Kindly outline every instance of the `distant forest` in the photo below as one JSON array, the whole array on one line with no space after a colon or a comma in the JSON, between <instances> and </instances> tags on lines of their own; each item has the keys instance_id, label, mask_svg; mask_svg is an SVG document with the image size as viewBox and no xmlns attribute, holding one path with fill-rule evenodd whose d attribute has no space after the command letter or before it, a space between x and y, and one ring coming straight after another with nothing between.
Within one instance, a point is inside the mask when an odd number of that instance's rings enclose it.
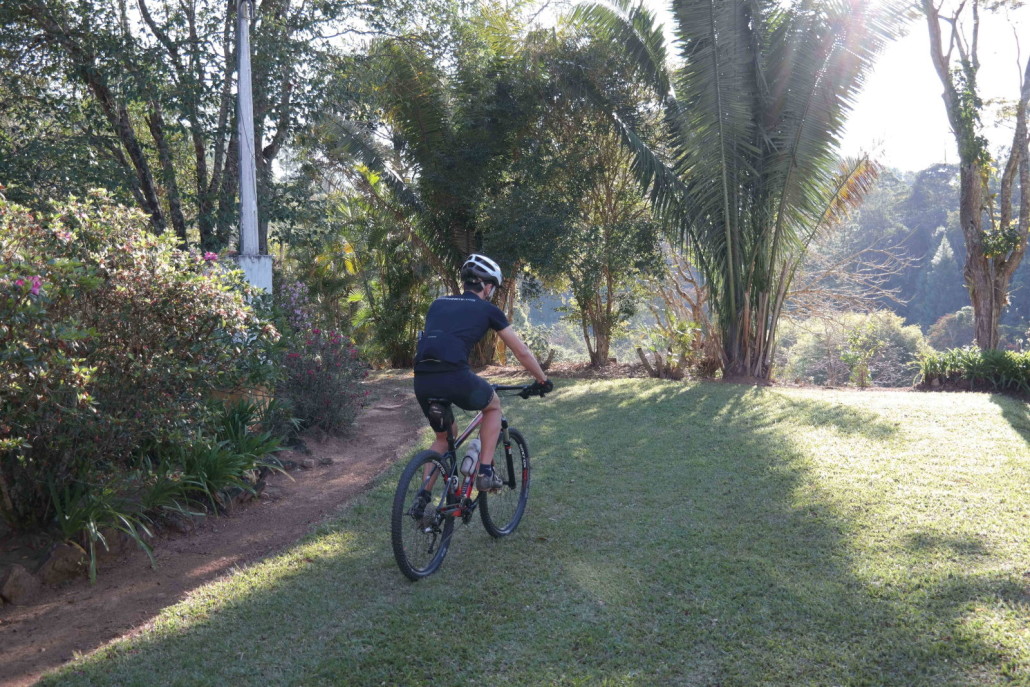
<instances>
[{"instance_id":1,"label":"distant forest","mask_svg":"<svg viewBox=\"0 0 1030 687\"><path fill-rule=\"evenodd\" d=\"M883 299L881 306L903 316L907 323L920 325L924 332L941 318L970 305L969 296L963 284L964 238L958 223L958 165L937 164L915 173L886 170L859 210L853 214L839 237L843 249L858 250L865 247L892 251L908 261L907 265L889 278L886 286L896 292L899 302ZM1002 324L1023 334L1030 319L1030 269L1025 260L1014 276L1010 290L1010 303L1002 318Z\"/></svg>"}]
</instances>

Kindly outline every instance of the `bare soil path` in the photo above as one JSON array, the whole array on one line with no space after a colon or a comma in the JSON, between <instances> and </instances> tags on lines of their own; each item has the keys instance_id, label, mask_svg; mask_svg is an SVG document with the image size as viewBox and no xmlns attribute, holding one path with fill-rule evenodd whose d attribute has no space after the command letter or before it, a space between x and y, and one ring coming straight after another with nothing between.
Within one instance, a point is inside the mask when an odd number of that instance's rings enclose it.
<instances>
[{"instance_id":1,"label":"bare soil path","mask_svg":"<svg viewBox=\"0 0 1030 687\"><path fill-rule=\"evenodd\" d=\"M191 533L160 537L153 543L157 567L152 570L144 553L134 550L103 566L94 585L83 579L43 592L30 604L0 608L0 686L12 687L32 684L45 672L119 637L140 631L164 608L183 599L190 591L238 567L245 566L288 547L332 515L413 447L424 421L411 391L410 375L402 372L377 375L369 384L371 401L360 413L354 435L345 439L307 440L312 455L294 458L314 458L315 468L273 477L260 498L235 508L228 517L203 517ZM320 464L322 459L332 459L329 465Z\"/></svg>"}]
</instances>

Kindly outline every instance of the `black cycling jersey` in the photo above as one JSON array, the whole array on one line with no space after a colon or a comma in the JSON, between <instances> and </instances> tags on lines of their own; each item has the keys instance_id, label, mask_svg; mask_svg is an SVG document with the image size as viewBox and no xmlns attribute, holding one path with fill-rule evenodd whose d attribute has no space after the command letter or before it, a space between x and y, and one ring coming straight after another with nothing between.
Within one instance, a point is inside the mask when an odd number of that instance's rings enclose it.
<instances>
[{"instance_id":1,"label":"black cycling jersey","mask_svg":"<svg viewBox=\"0 0 1030 687\"><path fill-rule=\"evenodd\" d=\"M503 312L496 306L472 293L466 293L459 295L442 297L434 301L428 310L425 327L417 347L414 370L418 372L442 372L468 368L468 358L473 347L485 334L488 328L500 331L508 327L509 323Z\"/></svg>"}]
</instances>

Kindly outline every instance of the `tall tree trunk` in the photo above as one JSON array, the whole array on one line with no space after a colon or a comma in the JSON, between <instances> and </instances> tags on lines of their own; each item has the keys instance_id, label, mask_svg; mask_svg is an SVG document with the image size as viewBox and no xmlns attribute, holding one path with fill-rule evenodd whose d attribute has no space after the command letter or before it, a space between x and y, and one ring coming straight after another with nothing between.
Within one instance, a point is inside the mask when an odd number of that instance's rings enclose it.
<instances>
[{"instance_id":1,"label":"tall tree trunk","mask_svg":"<svg viewBox=\"0 0 1030 687\"><path fill-rule=\"evenodd\" d=\"M165 136L165 124L160 104L154 99L151 103L151 112L147 117L148 126L157 148L172 224L176 235L182 248L187 245L186 222L182 211L181 198L178 185L174 161Z\"/></svg>"},{"instance_id":2,"label":"tall tree trunk","mask_svg":"<svg viewBox=\"0 0 1030 687\"><path fill-rule=\"evenodd\" d=\"M1001 308L995 297L996 285L990 260L984 256L983 237L983 223L984 193L986 182L982 169L975 163L963 162L960 168L960 194L959 221L965 238L966 252L963 275L974 313L974 340L980 348L985 350L997 348L997 324Z\"/></svg>"},{"instance_id":3,"label":"tall tree trunk","mask_svg":"<svg viewBox=\"0 0 1030 687\"><path fill-rule=\"evenodd\" d=\"M994 215L988 188L991 167L986 140L981 133L980 118L981 105L976 85L979 62L978 58L979 0L971 3L972 35L970 40L960 34L961 5L956 16L942 17L932 0L921 0L930 36L931 58L944 88L943 99L960 155L960 198L959 219L966 245L966 256L963 273L974 312L975 343L983 350L998 348L999 340L999 324L1002 311L1007 304L1009 283L1026 250L1028 224L1030 220L1029 188L1021 183L1018 219L1012 218L1012 189L1015 177L1023 178L1028 155L1026 112L1030 94L1030 59L1026 66L1016 113L1015 135L1002 176L998 217ZM948 22L952 32L945 51L940 21ZM954 68L951 62L952 51L958 49L960 68ZM998 237L1012 236L999 244Z\"/></svg>"}]
</instances>

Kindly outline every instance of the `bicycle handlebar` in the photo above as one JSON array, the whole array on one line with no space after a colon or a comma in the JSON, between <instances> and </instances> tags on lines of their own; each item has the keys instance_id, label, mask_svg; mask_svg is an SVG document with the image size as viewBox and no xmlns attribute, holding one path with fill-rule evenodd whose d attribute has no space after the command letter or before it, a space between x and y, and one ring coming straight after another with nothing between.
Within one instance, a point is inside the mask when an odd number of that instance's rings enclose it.
<instances>
[{"instance_id":1,"label":"bicycle handlebar","mask_svg":"<svg viewBox=\"0 0 1030 687\"><path fill-rule=\"evenodd\" d=\"M505 391L515 391L520 392L516 395L526 400L531 396L537 396L544 397L546 392L541 388L538 383L534 382L533 384L525 385L492 385L493 389L498 392Z\"/></svg>"}]
</instances>

